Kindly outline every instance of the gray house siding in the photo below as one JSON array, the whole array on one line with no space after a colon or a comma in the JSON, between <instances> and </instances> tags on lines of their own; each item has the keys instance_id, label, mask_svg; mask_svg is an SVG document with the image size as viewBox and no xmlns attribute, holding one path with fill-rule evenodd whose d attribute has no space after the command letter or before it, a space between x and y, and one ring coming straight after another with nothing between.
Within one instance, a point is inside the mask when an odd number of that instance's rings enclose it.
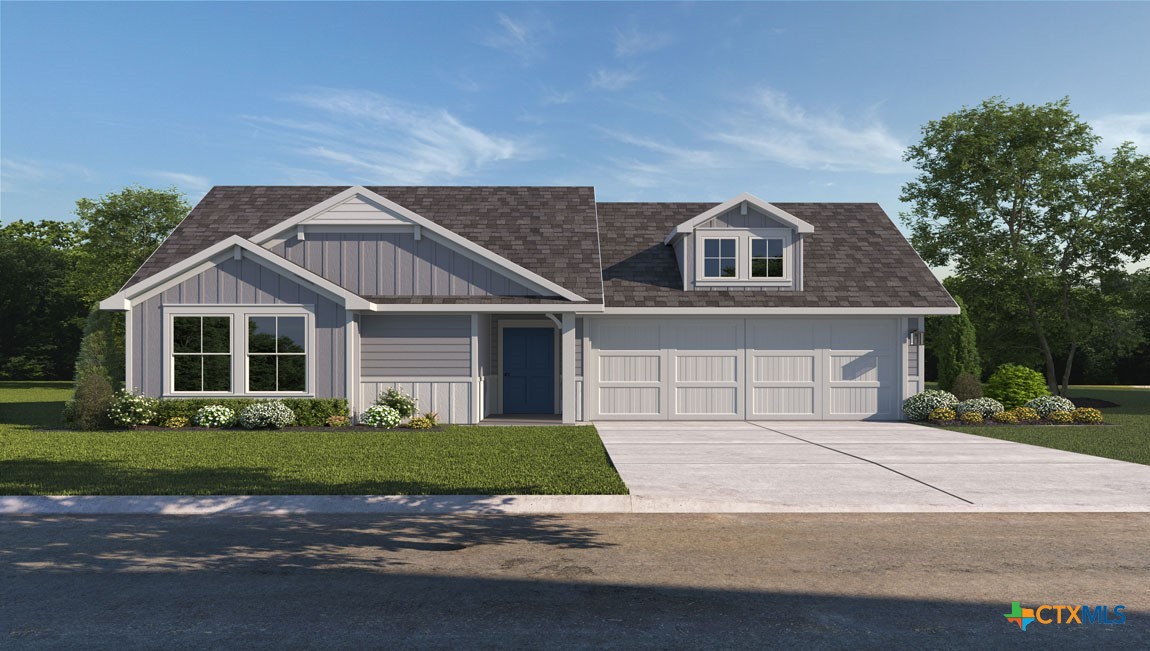
<instances>
[{"instance_id":1,"label":"gray house siding","mask_svg":"<svg viewBox=\"0 0 1150 651\"><path fill-rule=\"evenodd\" d=\"M130 314L134 336L132 343L132 375L134 388L150 396L160 396L164 391L164 373L167 366L167 346L163 310L164 306L185 305L313 305L315 312L315 346L311 362L315 367L315 397L344 397L346 393L346 312L341 305L250 259L225 261L135 306Z\"/></svg>"},{"instance_id":2,"label":"gray house siding","mask_svg":"<svg viewBox=\"0 0 1150 651\"><path fill-rule=\"evenodd\" d=\"M471 317L467 315L429 316L402 316L364 315L360 324L361 373L363 377L407 378L430 377L471 377Z\"/></svg>"},{"instance_id":3,"label":"gray house siding","mask_svg":"<svg viewBox=\"0 0 1150 651\"><path fill-rule=\"evenodd\" d=\"M417 240L412 233L307 233L303 242L294 236L271 247L272 251L305 268L351 291L364 296L541 296L538 292L454 250L427 237Z\"/></svg>"},{"instance_id":4,"label":"gray house siding","mask_svg":"<svg viewBox=\"0 0 1150 651\"><path fill-rule=\"evenodd\" d=\"M788 228L791 227L753 208L750 208L744 216L739 209L732 209L699 225L698 228Z\"/></svg>"}]
</instances>

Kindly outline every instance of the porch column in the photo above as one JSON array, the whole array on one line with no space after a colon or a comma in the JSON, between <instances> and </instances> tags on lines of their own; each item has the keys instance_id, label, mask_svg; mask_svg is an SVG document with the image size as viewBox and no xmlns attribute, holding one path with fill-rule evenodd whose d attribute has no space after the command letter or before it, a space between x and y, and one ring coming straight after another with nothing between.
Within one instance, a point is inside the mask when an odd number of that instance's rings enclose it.
<instances>
[{"instance_id":1,"label":"porch column","mask_svg":"<svg viewBox=\"0 0 1150 651\"><path fill-rule=\"evenodd\" d=\"M563 424L574 424L576 420L575 348L575 314L567 312L562 314L561 343L561 388L562 420Z\"/></svg>"}]
</instances>

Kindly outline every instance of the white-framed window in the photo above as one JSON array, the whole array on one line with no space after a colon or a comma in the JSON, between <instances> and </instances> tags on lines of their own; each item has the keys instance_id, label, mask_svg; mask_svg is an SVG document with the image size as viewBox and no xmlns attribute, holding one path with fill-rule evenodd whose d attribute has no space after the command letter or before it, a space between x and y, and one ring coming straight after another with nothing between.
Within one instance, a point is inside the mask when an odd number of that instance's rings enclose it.
<instances>
[{"instance_id":1,"label":"white-framed window","mask_svg":"<svg viewBox=\"0 0 1150 651\"><path fill-rule=\"evenodd\" d=\"M163 308L167 357L164 383L165 395L306 396L315 395L315 324L314 305L168 305Z\"/></svg>"},{"instance_id":2,"label":"white-framed window","mask_svg":"<svg viewBox=\"0 0 1150 651\"><path fill-rule=\"evenodd\" d=\"M710 237L703 239L703 264L704 278L736 278L738 274L738 238Z\"/></svg>"},{"instance_id":3,"label":"white-framed window","mask_svg":"<svg viewBox=\"0 0 1150 651\"><path fill-rule=\"evenodd\" d=\"M232 389L233 350L232 345L232 315L174 315L171 320L172 390L177 393L230 393Z\"/></svg>"},{"instance_id":4,"label":"white-framed window","mask_svg":"<svg viewBox=\"0 0 1150 651\"><path fill-rule=\"evenodd\" d=\"M750 239L750 278L781 278L785 277L784 262L784 240L780 238L754 238Z\"/></svg>"},{"instance_id":5,"label":"white-framed window","mask_svg":"<svg viewBox=\"0 0 1150 651\"><path fill-rule=\"evenodd\" d=\"M262 315L250 314L246 316L247 328L247 365L246 369L247 389L249 393L307 393L307 368L308 370L307 317L302 315Z\"/></svg>"}]
</instances>

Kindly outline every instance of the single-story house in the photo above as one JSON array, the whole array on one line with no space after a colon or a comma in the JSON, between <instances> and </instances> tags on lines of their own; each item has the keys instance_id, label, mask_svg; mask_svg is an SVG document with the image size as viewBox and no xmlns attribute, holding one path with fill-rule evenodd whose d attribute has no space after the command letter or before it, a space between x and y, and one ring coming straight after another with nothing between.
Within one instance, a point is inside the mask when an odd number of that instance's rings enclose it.
<instances>
[{"instance_id":1,"label":"single-story house","mask_svg":"<svg viewBox=\"0 0 1150 651\"><path fill-rule=\"evenodd\" d=\"M902 399L923 389L922 340L923 316L957 314L955 302L876 203L768 203L747 193L722 203L602 203L591 187L230 187L214 187L117 294L101 302L102 309L126 311L126 385L156 397L346 397L357 415L387 387L400 387L448 422L473 423L497 414L550 414L568 422L620 419L655 420L898 419Z\"/></svg>"}]
</instances>

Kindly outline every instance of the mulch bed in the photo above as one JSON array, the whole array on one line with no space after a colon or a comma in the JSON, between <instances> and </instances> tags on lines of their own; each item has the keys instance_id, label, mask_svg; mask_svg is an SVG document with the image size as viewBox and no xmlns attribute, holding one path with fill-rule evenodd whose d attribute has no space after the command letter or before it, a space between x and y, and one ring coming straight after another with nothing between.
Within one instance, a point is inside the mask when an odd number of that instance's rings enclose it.
<instances>
[{"instance_id":1,"label":"mulch bed","mask_svg":"<svg viewBox=\"0 0 1150 651\"><path fill-rule=\"evenodd\" d=\"M929 421L930 424L944 426L979 427L1004 427L1037 426L1066 427L1087 426L1093 427L1107 425L1111 423L1057 423L1047 420L1032 421L1013 423L1003 423L991 420L986 420L982 422L965 422L957 420L950 421Z\"/></svg>"},{"instance_id":2,"label":"mulch bed","mask_svg":"<svg viewBox=\"0 0 1150 651\"><path fill-rule=\"evenodd\" d=\"M381 431L430 432L441 432L448 428L444 425L439 425L426 429L415 429L402 426L390 429L376 428L364 425L356 425L345 427L303 426L290 426L274 431ZM207 431L233 431L237 432L256 431L269 431L267 430L245 430L241 428L205 428L194 426L190 426L183 428L171 428L149 425L135 427L136 430L159 431L177 431L184 430Z\"/></svg>"},{"instance_id":3,"label":"mulch bed","mask_svg":"<svg viewBox=\"0 0 1150 651\"><path fill-rule=\"evenodd\" d=\"M1120 405L1111 401L1088 397L1074 397L1070 399L1076 407L1081 408L1098 408L1096 409L1119 407Z\"/></svg>"}]
</instances>

